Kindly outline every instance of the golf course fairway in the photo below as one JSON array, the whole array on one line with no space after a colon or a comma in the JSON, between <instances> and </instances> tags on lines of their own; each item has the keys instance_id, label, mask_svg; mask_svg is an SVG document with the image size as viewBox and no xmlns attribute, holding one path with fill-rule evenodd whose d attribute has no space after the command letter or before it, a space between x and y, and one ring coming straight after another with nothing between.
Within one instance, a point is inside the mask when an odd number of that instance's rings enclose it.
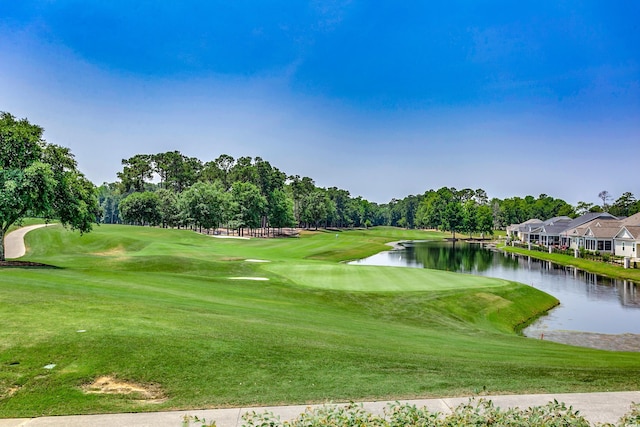
<instances>
[{"instance_id":1,"label":"golf course fairway","mask_svg":"<svg viewBox=\"0 0 640 427\"><path fill-rule=\"evenodd\" d=\"M300 238L235 240L213 238L185 230L102 225L83 235L52 226L27 233L27 260L51 267L0 268L0 417L30 417L44 415L144 411L239 406L456 396L485 392L493 394L549 392L622 391L638 389L640 354L587 349L522 337L516 332L519 326L557 304L556 299L531 287L507 281L424 269L348 265L340 262L360 258L390 248L384 243L405 239L443 238L441 234L381 227L368 230L303 233Z\"/></svg>"}]
</instances>

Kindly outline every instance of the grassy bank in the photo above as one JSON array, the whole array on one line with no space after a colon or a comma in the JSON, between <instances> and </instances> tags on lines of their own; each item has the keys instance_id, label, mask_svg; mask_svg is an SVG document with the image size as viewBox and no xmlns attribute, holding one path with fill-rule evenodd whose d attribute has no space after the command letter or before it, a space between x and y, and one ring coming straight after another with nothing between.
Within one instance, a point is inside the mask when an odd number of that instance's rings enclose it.
<instances>
[{"instance_id":1,"label":"grassy bank","mask_svg":"<svg viewBox=\"0 0 640 427\"><path fill-rule=\"evenodd\" d=\"M504 245L498 248L506 252L527 255L539 259L550 261L559 265L570 266L596 274L617 279L630 280L640 284L640 269L626 269L620 266L580 258L576 258L572 256L563 254L542 252L513 247Z\"/></svg>"},{"instance_id":2,"label":"grassy bank","mask_svg":"<svg viewBox=\"0 0 640 427\"><path fill-rule=\"evenodd\" d=\"M442 237L437 233L381 228L334 233L308 233L298 239L252 240L216 239L187 231L103 225L84 237L57 227L36 230L26 235L31 252L24 258L58 267L0 269L0 417L124 411L139 411L270 404L466 395L486 389L489 393L593 391L636 389L640 368L640 355L579 348L517 336L515 327L556 303L555 299L532 288L507 281L419 269L343 265L337 262L361 257L386 249L388 241ZM85 387L102 376L145 389L126 396Z\"/></svg>"}]
</instances>

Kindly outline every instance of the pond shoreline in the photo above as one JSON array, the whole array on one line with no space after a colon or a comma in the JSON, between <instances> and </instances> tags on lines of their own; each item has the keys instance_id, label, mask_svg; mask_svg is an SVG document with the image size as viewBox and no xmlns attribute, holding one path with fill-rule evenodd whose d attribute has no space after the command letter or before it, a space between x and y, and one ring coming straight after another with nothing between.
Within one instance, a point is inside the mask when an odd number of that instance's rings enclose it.
<instances>
[{"instance_id":1,"label":"pond shoreline","mask_svg":"<svg viewBox=\"0 0 640 427\"><path fill-rule=\"evenodd\" d=\"M588 332L572 328L571 322L560 327L549 327L540 322L537 328L534 321L519 332L531 339L541 339L571 345L613 351L619 351L640 352L640 335L635 330L616 332L617 327L609 331L594 329ZM492 252L514 255L520 257L534 259L538 262L549 262L557 264L561 268L567 267L591 273L588 269L581 268L571 263L556 262L555 259L550 260L545 257L537 257L533 254L518 250L504 250L496 240L487 242L460 242L463 243L480 244L483 248ZM411 240L404 240L386 243L394 249L404 249L418 242ZM425 264L418 263L410 267L436 268ZM515 280L537 287L530 278L529 280ZM554 295L561 301L560 305L568 303L564 298ZM621 281L626 280L630 282L639 283L630 279L620 278ZM453 243L447 239L443 239L443 243ZM404 262L405 254L398 257ZM567 312L566 307L562 309L565 316ZM456 271L456 268L446 268L451 271ZM539 319L544 320L544 313ZM599 275L599 272L593 272L594 275ZM569 317L574 317L575 313L572 313ZM383 263L374 265L387 265ZM470 271L466 273L477 274ZM604 276L605 279L612 276ZM393 265L400 266L394 263Z\"/></svg>"}]
</instances>

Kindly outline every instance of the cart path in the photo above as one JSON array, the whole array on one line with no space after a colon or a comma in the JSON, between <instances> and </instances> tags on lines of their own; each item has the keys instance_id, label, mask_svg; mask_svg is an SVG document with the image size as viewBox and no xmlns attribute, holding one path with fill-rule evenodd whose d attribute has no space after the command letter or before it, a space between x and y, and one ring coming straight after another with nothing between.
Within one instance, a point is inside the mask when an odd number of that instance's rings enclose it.
<instances>
[{"instance_id":1,"label":"cart path","mask_svg":"<svg viewBox=\"0 0 640 427\"><path fill-rule=\"evenodd\" d=\"M35 229L55 225L57 224L38 224L36 225L28 226L20 228L10 233L5 236L5 258L8 259L19 258L25 255L26 251L26 247L24 241L24 236L29 232Z\"/></svg>"}]
</instances>

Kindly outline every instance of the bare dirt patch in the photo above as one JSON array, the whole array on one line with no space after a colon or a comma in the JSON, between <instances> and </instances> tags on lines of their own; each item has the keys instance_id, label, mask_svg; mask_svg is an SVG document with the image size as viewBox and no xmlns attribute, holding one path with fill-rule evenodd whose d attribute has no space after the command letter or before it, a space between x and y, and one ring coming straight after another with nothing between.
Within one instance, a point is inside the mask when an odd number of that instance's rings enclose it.
<instances>
[{"instance_id":1,"label":"bare dirt patch","mask_svg":"<svg viewBox=\"0 0 640 427\"><path fill-rule=\"evenodd\" d=\"M14 386L16 387L10 387L4 390L0 389L0 399L9 398L13 396L18 390L19 392L20 387Z\"/></svg>"},{"instance_id":2,"label":"bare dirt patch","mask_svg":"<svg viewBox=\"0 0 640 427\"><path fill-rule=\"evenodd\" d=\"M93 255L100 256L113 256L122 255L126 253L126 249L122 246L117 246L106 251L98 252L94 252Z\"/></svg>"},{"instance_id":3,"label":"bare dirt patch","mask_svg":"<svg viewBox=\"0 0 640 427\"><path fill-rule=\"evenodd\" d=\"M161 403L167 400L158 385L152 384L145 385L122 381L110 376L104 376L96 379L93 383L82 386L82 390L88 394L103 394L124 395L129 396L143 403Z\"/></svg>"}]
</instances>

